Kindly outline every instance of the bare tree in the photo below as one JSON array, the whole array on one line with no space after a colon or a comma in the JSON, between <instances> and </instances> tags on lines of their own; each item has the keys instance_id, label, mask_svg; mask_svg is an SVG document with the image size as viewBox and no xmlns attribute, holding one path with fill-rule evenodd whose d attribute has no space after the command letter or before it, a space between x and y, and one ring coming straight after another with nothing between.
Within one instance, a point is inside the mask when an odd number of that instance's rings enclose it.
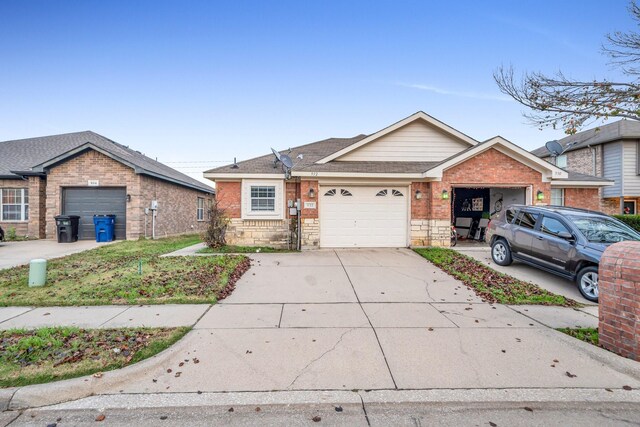
<instances>
[{"instance_id":1,"label":"bare tree","mask_svg":"<svg viewBox=\"0 0 640 427\"><path fill-rule=\"evenodd\" d=\"M605 80L581 81L572 79L559 72L554 75L547 75L540 72L524 73L520 80L516 78L513 67L499 67L494 73L494 79L501 91L533 111L522 114L531 122L540 128L553 127L562 127L567 134L574 134L589 121L617 117L640 120L640 56L640 32L615 32L606 36L607 42L602 51L611 58L611 64L620 68L623 74L630 77L630 82ZM629 11L636 22L640 25L640 7L633 1L629 7Z\"/></svg>"}]
</instances>

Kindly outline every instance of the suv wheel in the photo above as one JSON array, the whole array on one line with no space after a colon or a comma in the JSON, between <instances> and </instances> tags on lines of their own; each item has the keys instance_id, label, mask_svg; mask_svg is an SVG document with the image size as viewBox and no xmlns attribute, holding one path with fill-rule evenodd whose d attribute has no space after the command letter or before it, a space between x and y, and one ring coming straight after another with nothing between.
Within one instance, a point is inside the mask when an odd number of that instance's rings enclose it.
<instances>
[{"instance_id":1,"label":"suv wheel","mask_svg":"<svg viewBox=\"0 0 640 427\"><path fill-rule=\"evenodd\" d=\"M512 261L511 251L505 240L501 239L497 239L493 244L491 248L491 253L493 261L497 264L503 266L511 265Z\"/></svg>"},{"instance_id":2,"label":"suv wheel","mask_svg":"<svg viewBox=\"0 0 640 427\"><path fill-rule=\"evenodd\" d=\"M576 280L579 290L584 297L590 301L594 302L598 302L598 298L599 294L598 289L598 267L594 266L590 266L582 269L578 274Z\"/></svg>"}]
</instances>

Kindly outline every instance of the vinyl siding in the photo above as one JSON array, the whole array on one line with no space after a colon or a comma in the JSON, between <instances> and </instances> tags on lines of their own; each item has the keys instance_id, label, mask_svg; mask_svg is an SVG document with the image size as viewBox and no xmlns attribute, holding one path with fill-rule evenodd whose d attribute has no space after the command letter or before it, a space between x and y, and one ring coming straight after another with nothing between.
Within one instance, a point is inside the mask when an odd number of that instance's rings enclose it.
<instances>
[{"instance_id":1,"label":"vinyl siding","mask_svg":"<svg viewBox=\"0 0 640 427\"><path fill-rule=\"evenodd\" d=\"M623 141L623 174L624 196L640 196L640 177L638 174L638 141Z\"/></svg>"},{"instance_id":2,"label":"vinyl siding","mask_svg":"<svg viewBox=\"0 0 640 427\"><path fill-rule=\"evenodd\" d=\"M365 145L335 160L342 161L441 161L466 149L468 145L436 129L422 121L416 121Z\"/></svg>"},{"instance_id":3,"label":"vinyl siding","mask_svg":"<svg viewBox=\"0 0 640 427\"><path fill-rule=\"evenodd\" d=\"M604 164L603 177L609 179L616 181L614 185L605 187L603 189L603 197L620 197L622 188L622 172L621 168L622 164L622 142L617 142L613 143L607 144L604 147L603 165Z\"/></svg>"}]
</instances>

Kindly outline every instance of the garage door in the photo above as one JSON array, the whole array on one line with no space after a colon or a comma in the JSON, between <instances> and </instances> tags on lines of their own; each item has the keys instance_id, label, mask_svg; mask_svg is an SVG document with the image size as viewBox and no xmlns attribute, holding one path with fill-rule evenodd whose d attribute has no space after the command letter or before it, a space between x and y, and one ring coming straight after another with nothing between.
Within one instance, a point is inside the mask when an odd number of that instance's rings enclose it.
<instances>
[{"instance_id":1,"label":"garage door","mask_svg":"<svg viewBox=\"0 0 640 427\"><path fill-rule=\"evenodd\" d=\"M126 239L126 188L118 188L91 187L93 188L65 188L63 191L63 207L62 211L64 215L76 215L80 216L79 229L79 239L84 240L88 240L95 239L95 231L93 221L93 215L100 214L115 214L116 218L115 229L116 239Z\"/></svg>"},{"instance_id":2,"label":"garage door","mask_svg":"<svg viewBox=\"0 0 640 427\"><path fill-rule=\"evenodd\" d=\"M403 247L407 246L408 200L408 192L407 187L367 187L345 186L320 187L320 246L325 247Z\"/></svg>"}]
</instances>

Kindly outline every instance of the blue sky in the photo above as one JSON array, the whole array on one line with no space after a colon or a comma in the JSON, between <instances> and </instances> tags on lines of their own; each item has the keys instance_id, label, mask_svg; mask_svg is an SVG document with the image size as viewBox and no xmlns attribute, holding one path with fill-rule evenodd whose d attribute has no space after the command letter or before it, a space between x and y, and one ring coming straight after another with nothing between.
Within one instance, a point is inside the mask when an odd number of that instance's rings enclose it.
<instances>
[{"instance_id":1,"label":"blue sky","mask_svg":"<svg viewBox=\"0 0 640 427\"><path fill-rule=\"evenodd\" d=\"M90 129L198 177L202 170L236 158L240 160L268 153L271 146L280 149L334 136L343 137L374 132L420 109L480 141L499 134L530 150L562 135L562 131L541 131L525 122L520 105L502 96L491 77L499 64L512 65L519 71L562 71L574 78L618 77L599 50L607 32L636 28L627 11L627 0L525 1L295 1L56 1L0 0L0 141Z\"/></svg>"}]
</instances>

